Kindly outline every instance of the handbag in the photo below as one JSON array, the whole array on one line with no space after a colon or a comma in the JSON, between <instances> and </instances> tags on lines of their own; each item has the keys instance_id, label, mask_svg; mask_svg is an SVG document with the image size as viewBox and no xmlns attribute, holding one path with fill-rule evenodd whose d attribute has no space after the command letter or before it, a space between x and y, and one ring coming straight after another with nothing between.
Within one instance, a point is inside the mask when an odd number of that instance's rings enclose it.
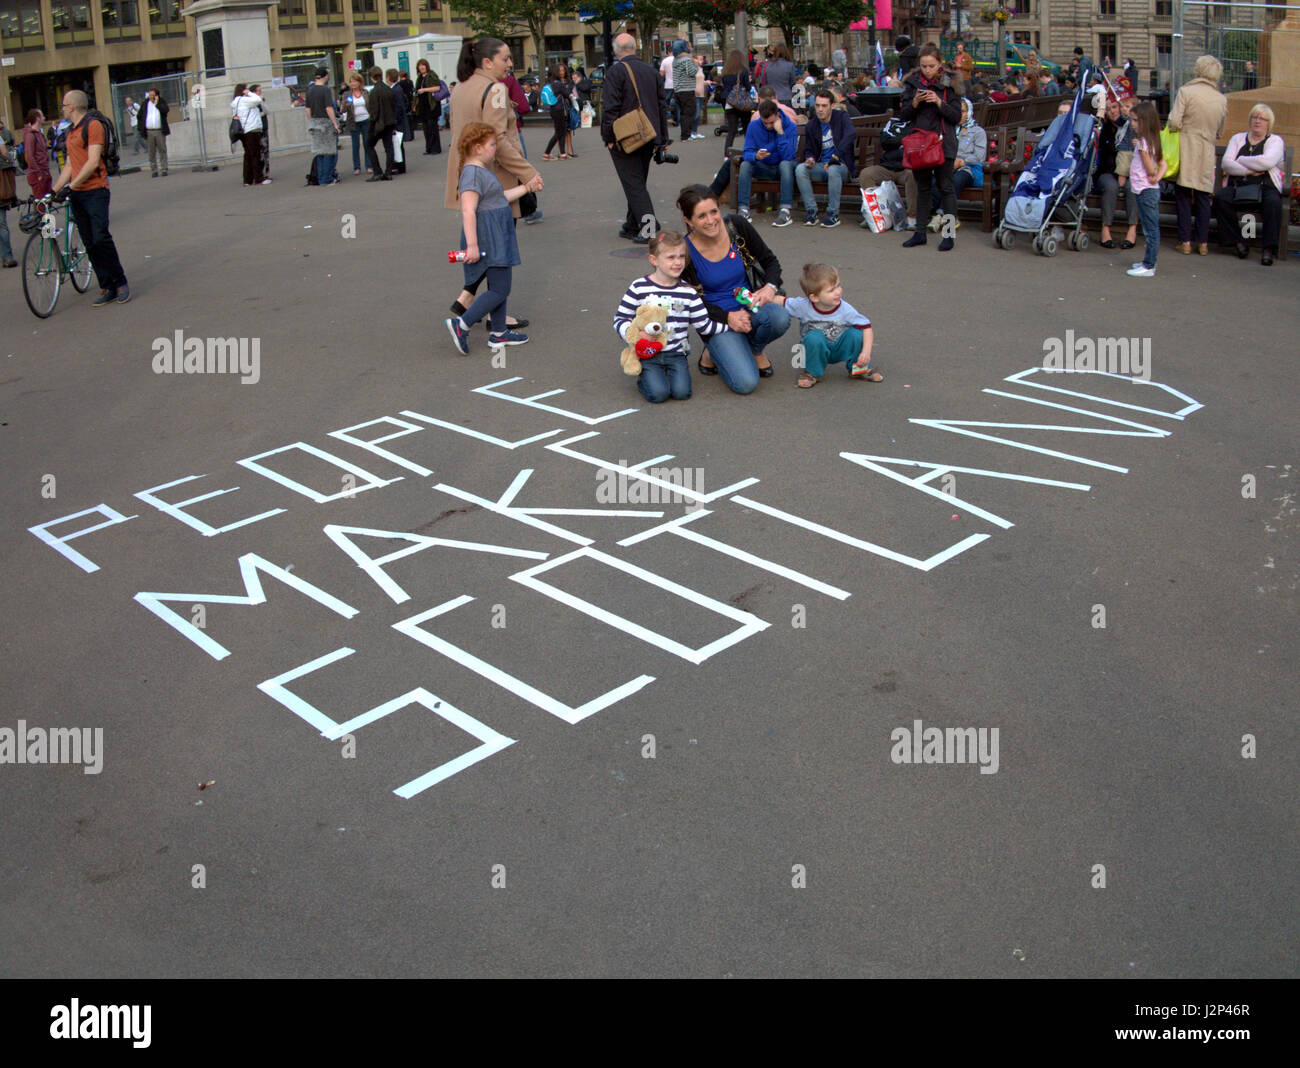
<instances>
[{"instance_id":1,"label":"handbag","mask_svg":"<svg viewBox=\"0 0 1300 1068\"><path fill-rule=\"evenodd\" d=\"M725 107L746 112L753 110L754 104L749 89L741 86L739 80L728 95L725 101Z\"/></svg>"},{"instance_id":2,"label":"handbag","mask_svg":"<svg viewBox=\"0 0 1300 1068\"><path fill-rule=\"evenodd\" d=\"M1258 179L1246 179L1244 180L1235 180L1231 186L1231 200L1235 207L1262 205L1262 182Z\"/></svg>"},{"instance_id":3,"label":"handbag","mask_svg":"<svg viewBox=\"0 0 1300 1068\"><path fill-rule=\"evenodd\" d=\"M232 144L241 140L244 132L241 120L237 116L232 118L229 129L229 137Z\"/></svg>"},{"instance_id":4,"label":"handbag","mask_svg":"<svg viewBox=\"0 0 1300 1068\"><path fill-rule=\"evenodd\" d=\"M903 167L909 170L930 169L942 166L945 161L942 138L937 132L926 130L914 130L902 138L903 160Z\"/></svg>"},{"instance_id":5,"label":"handbag","mask_svg":"<svg viewBox=\"0 0 1300 1068\"><path fill-rule=\"evenodd\" d=\"M624 153L631 154L657 139L657 133L642 105L638 87L633 72L628 68L627 73L636 94L638 105L634 110L620 116L614 120L612 129L615 140Z\"/></svg>"},{"instance_id":6,"label":"handbag","mask_svg":"<svg viewBox=\"0 0 1300 1068\"><path fill-rule=\"evenodd\" d=\"M740 253L745 272L746 286L751 292L755 292L767 284L765 273L749 251L743 238L728 219L726 223L727 232L731 242Z\"/></svg>"},{"instance_id":7,"label":"handbag","mask_svg":"<svg viewBox=\"0 0 1300 1068\"><path fill-rule=\"evenodd\" d=\"M1179 133L1175 131L1170 131L1167 127L1160 132L1161 153L1168 167L1163 180L1172 180L1178 176L1180 162L1180 140Z\"/></svg>"},{"instance_id":8,"label":"handbag","mask_svg":"<svg viewBox=\"0 0 1300 1068\"><path fill-rule=\"evenodd\" d=\"M536 194L530 191L519 198L520 218L527 218L536 213L538 209L538 200Z\"/></svg>"},{"instance_id":9,"label":"handbag","mask_svg":"<svg viewBox=\"0 0 1300 1068\"><path fill-rule=\"evenodd\" d=\"M581 128L581 115L579 111L576 107L571 105L569 109L569 119L568 124L570 130L575 130Z\"/></svg>"}]
</instances>

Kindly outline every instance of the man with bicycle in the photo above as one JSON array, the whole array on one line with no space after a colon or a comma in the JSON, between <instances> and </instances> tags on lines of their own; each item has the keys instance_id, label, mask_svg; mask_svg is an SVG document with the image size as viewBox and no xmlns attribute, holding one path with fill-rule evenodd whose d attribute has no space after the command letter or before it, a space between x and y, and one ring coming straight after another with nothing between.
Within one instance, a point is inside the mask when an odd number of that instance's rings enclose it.
<instances>
[{"instance_id":1,"label":"man with bicycle","mask_svg":"<svg viewBox=\"0 0 1300 1068\"><path fill-rule=\"evenodd\" d=\"M64 187L68 187L71 213L101 287L101 292L92 303L97 308L113 302L126 303L130 298L129 288L109 227L109 194L107 168L102 161L105 134L103 125L87 116L89 101L84 91L72 90L63 95L62 113L72 124L66 140L67 162L54 183L53 192L57 196Z\"/></svg>"}]
</instances>

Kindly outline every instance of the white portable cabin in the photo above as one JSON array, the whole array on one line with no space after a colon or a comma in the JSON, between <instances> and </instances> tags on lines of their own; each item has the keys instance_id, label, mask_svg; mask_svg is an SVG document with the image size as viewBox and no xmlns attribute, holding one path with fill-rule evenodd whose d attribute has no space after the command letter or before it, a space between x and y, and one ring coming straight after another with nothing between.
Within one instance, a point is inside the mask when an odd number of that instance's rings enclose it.
<instances>
[{"instance_id":1,"label":"white portable cabin","mask_svg":"<svg viewBox=\"0 0 1300 1068\"><path fill-rule=\"evenodd\" d=\"M421 59L427 60L435 73L446 82L456 81L456 68L463 40L460 36L426 33L420 35L375 42L373 46L374 64L385 70L391 68L408 71L414 80L417 62Z\"/></svg>"}]
</instances>

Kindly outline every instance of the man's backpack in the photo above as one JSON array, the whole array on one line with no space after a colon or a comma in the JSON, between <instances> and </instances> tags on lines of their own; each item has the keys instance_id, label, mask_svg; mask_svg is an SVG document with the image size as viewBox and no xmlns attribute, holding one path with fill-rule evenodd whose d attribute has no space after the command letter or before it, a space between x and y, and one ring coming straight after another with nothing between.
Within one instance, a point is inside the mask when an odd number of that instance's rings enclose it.
<instances>
[{"instance_id":1,"label":"man's backpack","mask_svg":"<svg viewBox=\"0 0 1300 1068\"><path fill-rule=\"evenodd\" d=\"M98 121L104 128L104 146L101 158L108 176L118 176L120 169L120 146L115 126L109 118L97 110L89 110L82 124L83 147L89 147L89 131L87 121Z\"/></svg>"}]
</instances>

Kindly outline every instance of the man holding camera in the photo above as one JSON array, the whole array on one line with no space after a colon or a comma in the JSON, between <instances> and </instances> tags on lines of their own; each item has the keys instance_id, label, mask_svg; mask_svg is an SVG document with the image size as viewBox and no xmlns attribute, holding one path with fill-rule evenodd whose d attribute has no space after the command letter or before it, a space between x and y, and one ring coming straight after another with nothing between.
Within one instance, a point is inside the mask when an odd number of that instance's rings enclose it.
<instances>
[{"instance_id":1,"label":"man holding camera","mask_svg":"<svg viewBox=\"0 0 1300 1068\"><path fill-rule=\"evenodd\" d=\"M618 236L646 245L659 226L646 184L652 158L662 162L677 162L662 153L668 142L656 71L650 65L636 57L636 40L629 34L621 33L613 41L615 61L605 78L602 89L603 106L601 128L602 139L609 150L628 204L628 214ZM656 133L655 139L629 153L623 151L616 141L613 130L615 120L634 111L642 109Z\"/></svg>"}]
</instances>

